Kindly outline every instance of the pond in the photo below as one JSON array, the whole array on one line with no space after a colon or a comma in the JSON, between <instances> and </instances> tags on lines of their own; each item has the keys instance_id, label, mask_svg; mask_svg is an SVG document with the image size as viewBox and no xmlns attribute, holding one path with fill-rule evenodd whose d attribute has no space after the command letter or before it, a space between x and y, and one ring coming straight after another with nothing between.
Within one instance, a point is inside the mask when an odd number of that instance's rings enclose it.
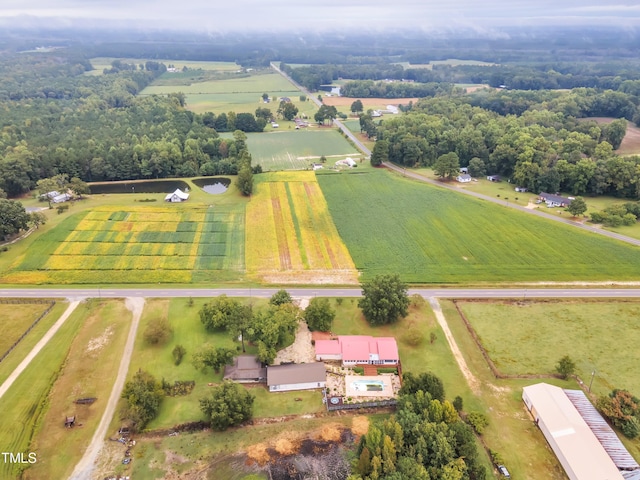
<instances>
[{"instance_id":1,"label":"pond","mask_svg":"<svg viewBox=\"0 0 640 480\"><path fill-rule=\"evenodd\" d=\"M208 178L200 178L192 180L192 182L209 194L220 194L226 192L231 182L231 180L227 178L217 178L210 177Z\"/></svg>"},{"instance_id":2,"label":"pond","mask_svg":"<svg viewBox=\"0 0 640 480\"><path fill-rule=\"evenodd\" d=\"M91 194L109 194L132 193L173 193L177 188L187 192L190 188L186 182L179 180L150 180L148 181L115 182L95 183L89 184Z\"/></svg>"}]
</instances>

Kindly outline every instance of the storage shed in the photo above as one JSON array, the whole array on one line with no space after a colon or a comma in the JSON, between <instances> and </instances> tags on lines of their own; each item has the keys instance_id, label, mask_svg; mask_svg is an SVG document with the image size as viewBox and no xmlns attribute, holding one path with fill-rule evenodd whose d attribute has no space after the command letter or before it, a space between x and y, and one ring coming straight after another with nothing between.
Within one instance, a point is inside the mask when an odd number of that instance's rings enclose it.
<instances>
[{"instance_id":1,"label":"storage shed","mask_svg":"<svg viewBox=\"0 0 640 480\"><path fill-rule=\"evenodd\" d=\"M562 388L544 383L540 383L524 387L522 396L525 404L563 467L570 480L623 480L624 478L612 460Z\"/></svg>"},{"instance_id":2,"label":"storage shed","mask_svg":"<svg viewBox=\"0 0 640 480\"><path fill-rule=\"evenodd\" d=\"M319 362L314 362L305 364L292 364L272 366L267 367L267 383L270 392L274 392L311 389L324 388L326 384L326 372L324 364Z\"/></svg>"}]
</instances>

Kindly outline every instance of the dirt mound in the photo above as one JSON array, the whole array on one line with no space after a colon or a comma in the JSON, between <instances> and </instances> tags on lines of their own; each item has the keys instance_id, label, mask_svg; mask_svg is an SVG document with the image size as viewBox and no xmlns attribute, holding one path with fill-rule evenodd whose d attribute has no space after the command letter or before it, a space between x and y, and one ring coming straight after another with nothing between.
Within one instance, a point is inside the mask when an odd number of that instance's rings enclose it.
<instances>
[{"instance_id":1,"label":"dirt mound","mask_svg":"<svg viewBox=\"0 0 640 480\"><path fill-rule=\"evenodd\" d=\"M341 426L337 424L326 424L322 429L320 433L320 438L327 442L336 442L340 441L341 437Z\"/></svg>"},{"instance_id":2,"label":"dirt mound","mask_svg":"<svg viewBox=\"0 0 640 480\"><path fill-rule=\"evenodd\" d=\"M247 457L251 460L257 463L261 466L265 465L270 460L270 456L267 450L267 445L262 443L254 445L247 447Z\"/></svg>"},{"instance_id":3,"label":"dirt mound","mask_svg":"<svg viewBox=\"0 0 640 480\"><path fill-rule=\"evenodd\" d=\"M369 421L368 417L362 416L357 416L352 419L352 426L351 430L353 434L357 436L364 435L368 432L369 426Z\"/></svg>"}]
</instances>

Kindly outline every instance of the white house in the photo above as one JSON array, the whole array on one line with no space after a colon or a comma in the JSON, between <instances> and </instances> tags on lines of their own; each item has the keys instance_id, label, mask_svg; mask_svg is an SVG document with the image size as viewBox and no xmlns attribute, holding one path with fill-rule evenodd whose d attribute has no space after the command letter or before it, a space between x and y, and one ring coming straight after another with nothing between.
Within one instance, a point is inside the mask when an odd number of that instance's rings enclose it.
<instances>
[{"instance_id":1,"label":"white house","mask_svg":"<svg viewBox=\"0 0 640 480\"><path fill-rule=\"evenodd\" d=\"M176 189L173 193L167 194L165 198L165 201L170 202L181 202L185 201L189 198L189 194L184 192L179 189Z\"/></svg>"},{"instance_id":2,"label":"white house","mask_svg":"<svg viewBox=\"0 0 640 480\"><path fill-rule=\"evenodd\" d=\"M472 178L470 175L465 173L466 174L461 174L456 177L456 180L461 183L466 183L471 182Z\"/></svg>"},{"instance_id":3,"label":"white house","mask_svg":"<svg viewBox=\"0 0 640 480\"><path fill-rule=\"evenodd\" d=\"M326 384L326 372L324 364L319 362L302 364L291 364L271 366L267 366L267 383L270 392L276 392L298 390L304 390L321 388L325 388Z\"/></svg>"}]
</instances>

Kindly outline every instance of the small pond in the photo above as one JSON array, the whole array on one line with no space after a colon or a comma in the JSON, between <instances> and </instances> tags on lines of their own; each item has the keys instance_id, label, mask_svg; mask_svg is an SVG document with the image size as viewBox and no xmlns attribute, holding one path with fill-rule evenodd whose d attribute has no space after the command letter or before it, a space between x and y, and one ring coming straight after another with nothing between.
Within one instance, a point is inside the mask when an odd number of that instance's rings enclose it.
<instances>
[{"instance_id":1,"label":"small pond","mask_svg":"<svg viewBox=\"0 0 640 480\"><path fill-rule=\"evenodd\" d=\"M210 194L220 194L226 192L231 182L231 180L227 178L222 178L206 177L192 180L193 183L204 190L206 192Z\"/></svg>"},{"instance_id":2,"label":"small pond","mask_svg":"<svg viewBox=\"0 0 640 480\"><path fill-rule=\"evenodd\" d=\"M190 188L186 182L179 180L148 180L150 181L113 182L97 183L89 184L90 190L92 194L110 194L133 193L173 193L177 188L187 192Z\"/></svg>"}]
</instances>

